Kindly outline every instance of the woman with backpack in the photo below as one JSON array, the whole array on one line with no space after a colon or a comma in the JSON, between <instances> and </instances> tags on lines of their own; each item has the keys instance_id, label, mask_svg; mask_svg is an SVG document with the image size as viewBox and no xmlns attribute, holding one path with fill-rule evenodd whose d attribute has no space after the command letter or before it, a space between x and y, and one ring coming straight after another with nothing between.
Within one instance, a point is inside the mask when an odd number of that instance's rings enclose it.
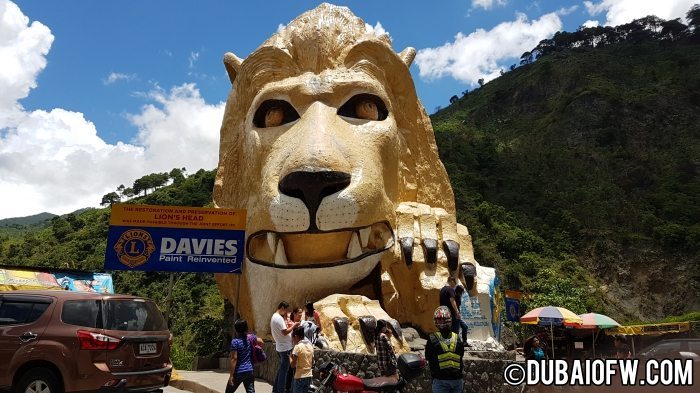
<instances>
[{"instance_id":1,"label":"woman with backpack","mask_svg":"<svg viewBox=\"0 0 700 393\"><path fill-rule=\"evenodd\" d=\"M230 368L230 377L224 393L234 393L241 383L244 385L246 393L255 393L254 385L255 379L253 372L253 347L255 344L262 345L263 341L254 334L248 332L248 326L246 320L240 319L234 323L234 328L238 336L231 341Z\"/></svg>"}]
</instances>

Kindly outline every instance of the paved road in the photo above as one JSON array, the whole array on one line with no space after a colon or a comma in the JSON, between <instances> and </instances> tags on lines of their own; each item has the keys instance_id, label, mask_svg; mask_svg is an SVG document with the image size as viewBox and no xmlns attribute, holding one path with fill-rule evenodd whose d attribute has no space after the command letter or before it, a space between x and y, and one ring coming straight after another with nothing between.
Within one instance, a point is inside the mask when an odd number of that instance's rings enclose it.
<instances>
[{"instance_id":1,"label":"paved road","mask_svg":"<svg viewBox=\"0 0 700 393\"><path fill-rule=\"evenodd\" d=\"M170 386L164 390L164 393L183 393L183 389L196 393L201 393L224 392L229 376L228 372L224 371L181 371L177 370L178 374L182 377L182 380L187 382L174 381L171 383L179 388ZM272 393L272 386L263 380L256 380L255 385L255 389L256 393ZM244 392L244 388L241 384L237 390L237 392Z\"/></svg>"}]
</instances>

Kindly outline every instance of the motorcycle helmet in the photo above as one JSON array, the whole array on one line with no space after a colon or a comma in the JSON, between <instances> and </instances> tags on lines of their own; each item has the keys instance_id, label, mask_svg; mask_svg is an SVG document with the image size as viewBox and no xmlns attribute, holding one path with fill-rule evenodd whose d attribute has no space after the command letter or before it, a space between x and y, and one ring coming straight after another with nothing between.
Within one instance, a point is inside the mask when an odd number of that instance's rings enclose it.
<instances>
[{"instance_id":1,"label":"motorcycle helmet","mask_svg":"<svg viewBox=\"0 0 700 393\"><path fill-rule=\"evenodd\" d=\"M434 322L436 327L440 330L446 329L451 327L452 320L450 310L445 306L439 306L434 313Z\"/></svg>"}]
</instances>

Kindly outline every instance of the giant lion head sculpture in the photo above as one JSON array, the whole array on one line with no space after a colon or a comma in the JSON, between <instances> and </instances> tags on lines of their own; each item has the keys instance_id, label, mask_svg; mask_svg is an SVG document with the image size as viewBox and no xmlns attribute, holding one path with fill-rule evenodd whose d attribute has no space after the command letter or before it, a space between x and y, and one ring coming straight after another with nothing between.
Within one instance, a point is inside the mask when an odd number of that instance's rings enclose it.
<instances>
[{"instance_id":1,"label":"giant lion head sculpture","mask_svg":"<svg viewBox=\"0 0 700 393\"><path fill-rule=\"evenodd\" d=\"M229 52L223 59L232 84L221 129L219 163L214 193L215 206L248 209L246 257L240 289L233 274L216 276L223 295L233 301L240 292L240 311L261 334L269 331L269 317L281 299L297 304L337 293L359 293L378 300L391 317L431 331L433 311L438 302L438 292L450 274L459 276L461 262L471 266L471 277L476 266L467 229L455 222L454 196L445 170L440 162L430 121L416 95L409 68L416 51L410 47L396 54L387 35L378 36L347 8L323 4L288 23L243 61ZM353 312L338 306L346 314Z\"/></svg>"}]
</instances>

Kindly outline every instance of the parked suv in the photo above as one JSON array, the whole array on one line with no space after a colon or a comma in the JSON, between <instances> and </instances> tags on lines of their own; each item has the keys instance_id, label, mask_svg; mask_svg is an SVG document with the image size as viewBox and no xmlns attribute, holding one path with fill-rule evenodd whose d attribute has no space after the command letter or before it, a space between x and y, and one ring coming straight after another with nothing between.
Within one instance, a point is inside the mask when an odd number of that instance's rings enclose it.
<instances>
[{"instance_id":1,"label":"parked suv","mask_svg":"<svg viewBox=\"0 0 700 393\"><path fill-rule=\"evenodd\" d=\"M150 300L133 296L63 291L15 291L0 293L0 389L9 388L18 393L53 393L83 391L98 391L102 393L145 392L156 391L169 384L172 367L169 358L172 337L157 306Z\"/></svg>"}]
</instances>

